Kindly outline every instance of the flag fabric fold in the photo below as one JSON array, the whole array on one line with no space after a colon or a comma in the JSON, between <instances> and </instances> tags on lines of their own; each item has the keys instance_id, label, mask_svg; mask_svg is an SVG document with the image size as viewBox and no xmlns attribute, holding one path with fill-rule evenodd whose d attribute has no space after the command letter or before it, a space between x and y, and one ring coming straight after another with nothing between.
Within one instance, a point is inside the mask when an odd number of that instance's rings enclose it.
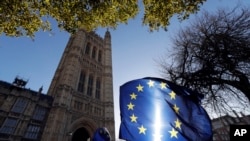
<instances>
[{"instance_id":1,"label":"flag fabric fold","mask_svg":"<svg viewBox=\"0 0 250 141\"><path fill-rule=\"evenodd\" d=\"M107 128L105 127L99 127L101 128L97 128L93 136L93 137L92 141L111 141L111 137L109 132Z\"/></svg>"},{"instance_id":2,"label":"flag fabric fold","mask_svg":"<svg viewBox=\"0 0 250 141\"><path fill-rule=\"evenodd\" d=\"M119 138L128 141L212 141L212 130L210 118L206 112L200 104L201 98L202 100L202 95L184 87L179 86L164 79L148 77L149 78L145 78L133 80L126 83L120 87L120 103L121 121L119 134Z\"/></svg>"}]
</instances>

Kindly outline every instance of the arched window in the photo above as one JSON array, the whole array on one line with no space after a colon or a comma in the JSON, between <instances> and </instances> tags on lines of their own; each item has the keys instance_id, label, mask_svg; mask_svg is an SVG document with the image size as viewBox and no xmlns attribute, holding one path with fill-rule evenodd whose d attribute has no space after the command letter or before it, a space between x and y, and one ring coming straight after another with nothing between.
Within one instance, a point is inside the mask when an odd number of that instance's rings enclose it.
<instances>
[{"instance_id":1,"label":"arched window","mask_svg":"<svg viewBox=\"0 0 250 141\"><path fill-rule=\"evenodd\" d=\"M87 44L85 48L85 54L89 54L90 52L90 47L91 47L90 43L87 43Z\"/></svg>"},{"instance_id":2,"label":"arched window","mask_svg":"<svg viewBox=\"0 0 250 141\"><path fill-rule=\"evenodd\" d=\"M92 58L94 58L95 60L96 54L96 47L94 47L92 51Z\"/></svg>"},{"instance_id":3,"label":"arched window","mask_svg":"<svg viewBox=\"0 0 250 141\"><path fill-rule=\"evenodd\" d=\"M97 78L96 84L96 88L95 97L96 99L100 99L101 85L101 83L100 78Z\"/></svg>"},{"instance_id":4,"label":"arched window","mask_svg":"<svg viewBox=\"0 0 250 141\"><path fill-rule=\"evenodd\" d=\"M99 50L98 55L98 62L102 62L102 51Z\"/></svg>"},{"instance_id":5,"label":"arched window","mask_svg":"<svg viewBox=\"0 0 250 141\"><path fill-rule=\"evenodd\" d=\"M84 72L81 72L79 79L78 86L78 90L79 92L83 92L84 90L85 74Z\"/></svg>"},{"instance_id":6,"label":"arched window","mask_svg":"<svg viewBox=\"0 0 250 141\"><path fill-rule=\"evenodd\" d=\"M93 84L93 77L94 76L90 75L88 81L88 85L87 94L88 96L92 96Z\"/></svg>"}]
</instances>

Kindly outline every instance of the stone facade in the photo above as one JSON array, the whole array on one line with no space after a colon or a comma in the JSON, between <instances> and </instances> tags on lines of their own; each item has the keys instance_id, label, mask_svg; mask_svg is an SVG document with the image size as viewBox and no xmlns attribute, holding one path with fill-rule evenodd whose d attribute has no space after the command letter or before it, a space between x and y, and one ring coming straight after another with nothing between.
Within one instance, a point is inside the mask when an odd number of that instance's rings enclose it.
<instances>
[{"instance_id":1,"label":"stone facade","mask_svg":"<svg viewBox=\"0 0 250 141\"><path fill-rule=\"evenodd\" d=\"M87 32L83 30L79 30L77 33L71 36L65 49L47 94L55 99L54 100L46 125L44 133L43 131L42 141L78 141L90 140L92 137L95 130L99 127L107 127L112 137L112 140L115 140L114 114L113 91L111 42L111 36L108 30L106 31L104 39L93 32Z\"/></svg>"},{"instance_id":2,"label":"stone facade","mask_svg":"<svg viewBox=\"0 0 250 141\"><path fill-rule=\"evenodd\" d=\"M41 90L37 92L32 90L21 87L15 83L12 84L4 81L0 81L0 141L36 141L41 140L42 135L49 112L52 105L53 99L52 97L41 93ZM14 79L20 82L26 82L19 79Z\"/></svg>"},{"instance_id":3,"label":"stone facade","mask_svg":"<svg viewBox=\"0 0 250 141\"><path fill-rule=\"evenodd\" d=\"M230 125L250 125L250 115L246 115L242 114L241 116L238 116L236 113L237 117L233 117L228 115L223 116L212 120L213 130L213 141L230 141Z\"/></svg>"}]
</instances>

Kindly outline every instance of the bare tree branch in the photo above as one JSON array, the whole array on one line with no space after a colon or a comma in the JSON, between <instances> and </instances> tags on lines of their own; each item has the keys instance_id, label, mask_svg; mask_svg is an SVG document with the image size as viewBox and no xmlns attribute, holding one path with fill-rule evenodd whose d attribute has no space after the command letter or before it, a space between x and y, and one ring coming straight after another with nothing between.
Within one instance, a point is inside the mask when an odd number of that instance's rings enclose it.
<instances>
[{"instance_id":1,"label":"bare tree branch","mask_svg":"<svg viewBox=\"0 0 250 141\"><path fill-rule=\"evenodd\" d=\"M193 89L205 95L204 105L211 105L215 111L226 112L239 107L237 105L243 105L243 107L249 106L250 96L250 37L250 9L238 6L231 10L220 9L215 13L211 13L205 12L194 21L190 26L180 30L173 40L173 51L171 55L174 61L170 64L161 63L162 69L167 78L179 84ZM233 105L227 102L234 100L237 104Z\"/></svg>"}]
</instances>

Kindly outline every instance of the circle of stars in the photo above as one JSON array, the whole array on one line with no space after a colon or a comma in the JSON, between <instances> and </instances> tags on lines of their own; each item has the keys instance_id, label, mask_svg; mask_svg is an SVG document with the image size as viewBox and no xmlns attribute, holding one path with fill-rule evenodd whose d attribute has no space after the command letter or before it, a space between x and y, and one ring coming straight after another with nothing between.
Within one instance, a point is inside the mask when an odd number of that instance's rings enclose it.
<instances>
[{"instance_id":1,"label":"circle of stars","mask_svg":"<svg viewBox=\"0 0 250 141\"><path fill-rule=\"evenodd\" d=\"M136 85L137 93L133 92L130 94L129 93L130 98L130 102L127 105L128 110L133 111L136 106L133 102L133 101L137 100L137 98L138 94L143 92L144 86L140 84ZM178 138L178 133L177 129L181 130L181 126L182 124L177 117L175 121L174 120L174 125L172 126L170 131L167 132L170 134L170 138ZM146 135L147 131L147 128L143 126L145 125L140 125L141 126L137 127L138 129L138 133ZM131 113L133 114L129 117L131 122L133 123L137 123L138 118L139 120L138 116L135 115L135 113ZM148 87L150 88L154 88L156 85L155 81L151 80L150 79L147 83ZM176 101L176 93L173 91L172 91L168 94L170 98L170 100L174 101L175 99ZM168 85L166 84L168 83L162 82L158 84L160 89L165 90L163 89L167 89ZM175 104L174 103L172 108L173 110L176 114L179 114L180 110L180 108ZM161 140L162 135L159 135L159 141Z\"/></svg>"}]
</instances>

